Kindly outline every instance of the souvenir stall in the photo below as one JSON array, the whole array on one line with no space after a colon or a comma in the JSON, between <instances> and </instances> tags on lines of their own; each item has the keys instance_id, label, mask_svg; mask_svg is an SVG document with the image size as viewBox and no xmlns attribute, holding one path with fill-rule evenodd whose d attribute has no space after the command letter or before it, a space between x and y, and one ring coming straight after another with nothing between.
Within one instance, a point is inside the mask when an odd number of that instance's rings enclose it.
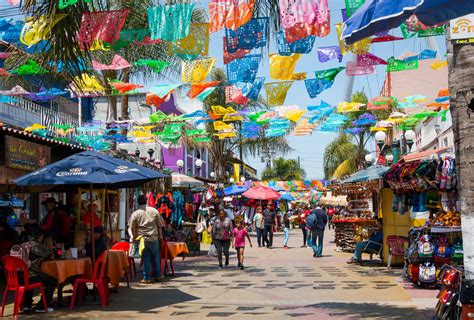
<instances>
[{"instance_id":1,"label":"souvenir stall","mask_svg":"<svg viewBox=\"0 0 474 320\"><path fill-rule=\"evenodd\" d=\"M395 164L385 176L385 180L393 192L392 210L396 215L409 215L411 228L408 233L408 248L405 257L408 278L416 284L427 287L436 286L436 274L446 265L460 266L463 262L462 234L461 229L461 220L457 198L456 164L454 158L448 156L443 158L413 161Z\"/></svg>"}]
</instances>

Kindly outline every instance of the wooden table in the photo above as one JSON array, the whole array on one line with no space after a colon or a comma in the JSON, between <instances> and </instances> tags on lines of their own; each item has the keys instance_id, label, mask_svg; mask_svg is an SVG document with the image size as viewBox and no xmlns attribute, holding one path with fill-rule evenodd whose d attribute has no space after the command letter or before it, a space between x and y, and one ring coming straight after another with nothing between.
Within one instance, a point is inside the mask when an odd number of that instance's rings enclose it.
<instances>
[{"instance_id":1,"label":"wooden table","mask_svg":"<svg viewBox=\"0 0 474 320\"><path fill-rule=\"evenodd\" d=\"M108 253L107 274L110 280L110 282L113 287L119 286L120 280L124 277L125 269L129 267L128 257L126 252L122 250L109 250Z\"/></svg>"},{"instance_id":2,"label":"wooden table","mask_svg":"<svg viewBox=\"0 0 474 320\"><path fill-rule=\"evenodd\" d=\"M45 261L41 263L41 271L57 279L58 284L62 284L69 278L73 276L82 275L86 275L91 276L93 271L92 263L90 258L81 258L79 259L73 259L57 260Z\"/></svg>"},{"instance_id":3,"label":"wooden table","mask_svg":"<svg viewBox=\"0 0 474 320\"><path fill-rule=\"evenodd\" d=\"M162 266L162 272L163 270L166 274L166 269L168 269L167 263L169 263L169 268L170 266L171 273L173 276L175 275L172 261L179 255L182 254L189 254L189 251L187 246L185 242L169 242L163 241L163 243L162 248L166 248L165 250L161 250L160 256L162 261L164 260L164 269ZM183 258L184 260L184 255Z\"/></svg>"}]
</instances>

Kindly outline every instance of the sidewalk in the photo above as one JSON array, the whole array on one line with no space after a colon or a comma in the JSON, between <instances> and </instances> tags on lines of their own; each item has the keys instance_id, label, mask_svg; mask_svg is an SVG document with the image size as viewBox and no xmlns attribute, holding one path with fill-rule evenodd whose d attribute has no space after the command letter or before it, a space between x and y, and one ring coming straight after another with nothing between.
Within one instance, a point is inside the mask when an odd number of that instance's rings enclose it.
<instances>
[{"instance_id":1,"label":"sidewalk","mask_svg":"<svg viewBox=\"0 0 474 320\"><path fill-rule=\"evenodd\" d=\"M234 319L248 318L257 319L286 319L294 316L300 319L408 319L429 319L433 313L437 291L417 289L400 279L401 269L389 270L384 266L372 264L366 266L348 265L349 253L335 252L334 237L333 231L326 231L325 247L322 258L313 258L310 248L300 248L302 241L301 231L295 228L290 235L290 249L286 250L281 247L283 240L282 232L276 235L274 241L275 248L271 249L247 246L245 270L241 271L236 268L237 261L233 251L229 268L218 269L216 258L209 258L204 252L201 256L175 260L176 277L167 277L164 282L150 285L133 284L131 288L121 287L118 293L111 293L110 306L101 309L98 302L94 303L90 300L74 309L59 309L43 317L80 318L155 318L200 319L210 317ZM6 310L6 315L11 315L12 309L10 304ZM38 318L37 313L26 317ZM253 244L256 245L256 239L252 236Z\"/></svg>"}]
</instances>

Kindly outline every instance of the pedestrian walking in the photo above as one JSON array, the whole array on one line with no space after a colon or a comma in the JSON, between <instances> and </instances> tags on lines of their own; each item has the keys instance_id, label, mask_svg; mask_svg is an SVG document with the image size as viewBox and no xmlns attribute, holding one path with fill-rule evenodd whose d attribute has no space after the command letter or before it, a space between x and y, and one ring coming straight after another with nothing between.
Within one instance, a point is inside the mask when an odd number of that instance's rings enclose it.
<instances>
[{"instance_id":1,"label":"pedestrian walking","mask_svg":"<svg viewBox=\"0 0 474 320\"><path fill-rule=\"evenodd\" d=\"M253 220L254 229L256 230L257 239L258 247L262 247L262 245L265 246L265 239L263 238L264 228L264 221L262 213L262 208L258 206L257 211L257 212L254 217Z\"/></svg>"},{"instance_id":2,"label":"pedestrian walking","mask_svg":"<svg viewBox=\"0 0 474 320\"><path fill-rule=\"evenodd\" d=\"M271 204L268 204L266 209L263 211L264 223L264 239L266 243L266 248L271 248L273 244L273 230L274 228L277 224L277 218L275 212L272 208Z\"/></svg>"},{"instance_id":3,"label":"pedestrian walking","mask_svg":"<svg viewBox=\"0 0 474 320\"><path fill-rule=\"evenodd\" d=\"M229 251L231 242L232 228L232 221L226 216L226 212L224 210L220 210L218 216L215 220L213 224L212 231L213 242L216 248L219 265L220 269L223 267L222 258L223 253L225 257L225 266L228 266L229 262Z\"/></svg>"},{"instance_id":4,"label":"pedestrian walking","mask_svg":"<svg viewBox=\"0 0 474 320\"><path fill-rule=\"evenodd\" d=\"M289 212L288 212L283 215L284 237L284 243L283 245L284 249L288 249L289 234L290 228L290 217Z\"/></svg>"},{"instance_id":5,"label":"pedestrian walking","mask_svg":"<svg viewBox=\"0 0 474 320\"><path fill-rule=\"evenodd\" d=\"M141 283L147 284L151 283L151 264L153 267L156 282L161 280L160 267L160 241L163 239L162 234L162 229L164 226L164 220L155 208L146 205L147 203L147 199L145 195L140 195L138 198L138 209L131 215L129 222L133 239L135 241L143 239L144 243L144 248L142 252L143 270L143 279Z\"/></svg>"},{"instance_id":6,"label":"pedestrian walking","mask_svg":"<svg viewBox=\"0 0 474 320\"><path fill-rule=\"evenodd\" d=\"M307 247L308 235L308 231L306 225L306 220L309 215L310 215L310 211L309 208L305 207L303 208L302 209L300 215L300 227L302 231L303 235L303 245L300 247Z\"/></svg>"},{"instance_id":7,"label":"pedestrian walking","mask_svg":"<svg viewBox=\"0 0 474 320\"><path fill-rule=\"evenodd\" d=\"M233 222L235 222L236 226L233 231L232 238L233 238L232 245L234 249L235 247L237 254L238 262L238 266L242 271L244 268L244 260L245 242L245 238L247 238L251 248L252 246L251 240L250 238L247 230L243 223L242 219L237 219Z\"/></svg>"},{"instance_id":8,"label":"pedestrian walking","mask_svg":"<svg viewBox=\"0 0 474 320\"><path fill-rule=\"evenodd\" d=\"M308 227L311 231L310 240L311 246L313 250L313 257L322 257L323 245L324 233L327 222L327 214L319 206L311 212L306 221Z\"/></svg>"}]
</instances>

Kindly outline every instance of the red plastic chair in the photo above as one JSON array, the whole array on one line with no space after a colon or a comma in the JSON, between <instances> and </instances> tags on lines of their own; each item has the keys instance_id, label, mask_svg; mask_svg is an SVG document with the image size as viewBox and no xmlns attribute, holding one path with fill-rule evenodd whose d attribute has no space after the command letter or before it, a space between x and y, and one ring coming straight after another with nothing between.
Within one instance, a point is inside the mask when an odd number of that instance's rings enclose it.
<instances>
[{"instance_id":1,"label":"red plastic chair","mask_svg":"<svg viewBox=\"0 0 474 320\"><path fill-rule=\"evenodd\" d=\"M2 307L1 316L3 317L8 291L15 291L14 304L14 318L17 319L20 307L23 301L25 291L33 290L39 288L41 293L45 311L47 312L48 308L45 296L43 284L41 283L36 283L30 284L28 276L28 267L26 263L22 260L16 257L4 256L2 260L4 267L6 276L7 284L2 302ZM18 273L23 272L24 285L22 287L19 283Z\"/></svg>"},{"instance_id":2,"label":"red plastic chair","mask_svg":"<svg viewBox=\"0 0 474 320\"><path fill-rule=\"evenodd\" d=\"M103 307L107 306L109 293L108 290L108 279L106 275L107 260L108 256L108 251L104 251L97 259L95 263L92 277L82 276L78 277L74 282L73 287L73 292L70 309L73 309L75 304L76 296L79 288L79 292L78 303L82 303L83 298L84 294L84 289L87 283L91 283L95 285L93 286L98 289L99 296Z\"/></svg>"},{"instance_id":3,"label":"red plastic chair","mask_svg":"<svg viewBox=\"0 0 474 320\"><path fill-rule=\"evenodd\" d=\"M15 243L9 240L1 240L0 243L0 257L1 259L4 255L5 256L9 255L11 249L14 244Z\"/></svg>"},{"instance_id":4,"label":"red plastic chair","mask_svg":"<svg viewBox=\"0 0 474 320\"><path fill-rule=\"evenodd\" d=\"M405 237L393 235L389 235L391 236L387 236L386 243L388 247L388 253L389 253L387 266L389 270L391 268L391 264L392 256L401 256L403 257L405 253L405 243L408 247L409 240Z\"/></svg>"},{"instance_id":5,"label":"red plastic chair","mask_svg":"<svg viewBox=\"0 0 474 320\"><path fill-rule=\"evenodd\" d=\"M130 243L126 242L118 242L112 246L111 250L121 250L126 252L129 264L129 272L125 274L127 282L127 286L129 287L129 279L133 278L132 270L133 271L135 276L136 276L136 271L135 262L134 258L128 255L129 253L130 247Z\"/></svg>"}]
</instances>

